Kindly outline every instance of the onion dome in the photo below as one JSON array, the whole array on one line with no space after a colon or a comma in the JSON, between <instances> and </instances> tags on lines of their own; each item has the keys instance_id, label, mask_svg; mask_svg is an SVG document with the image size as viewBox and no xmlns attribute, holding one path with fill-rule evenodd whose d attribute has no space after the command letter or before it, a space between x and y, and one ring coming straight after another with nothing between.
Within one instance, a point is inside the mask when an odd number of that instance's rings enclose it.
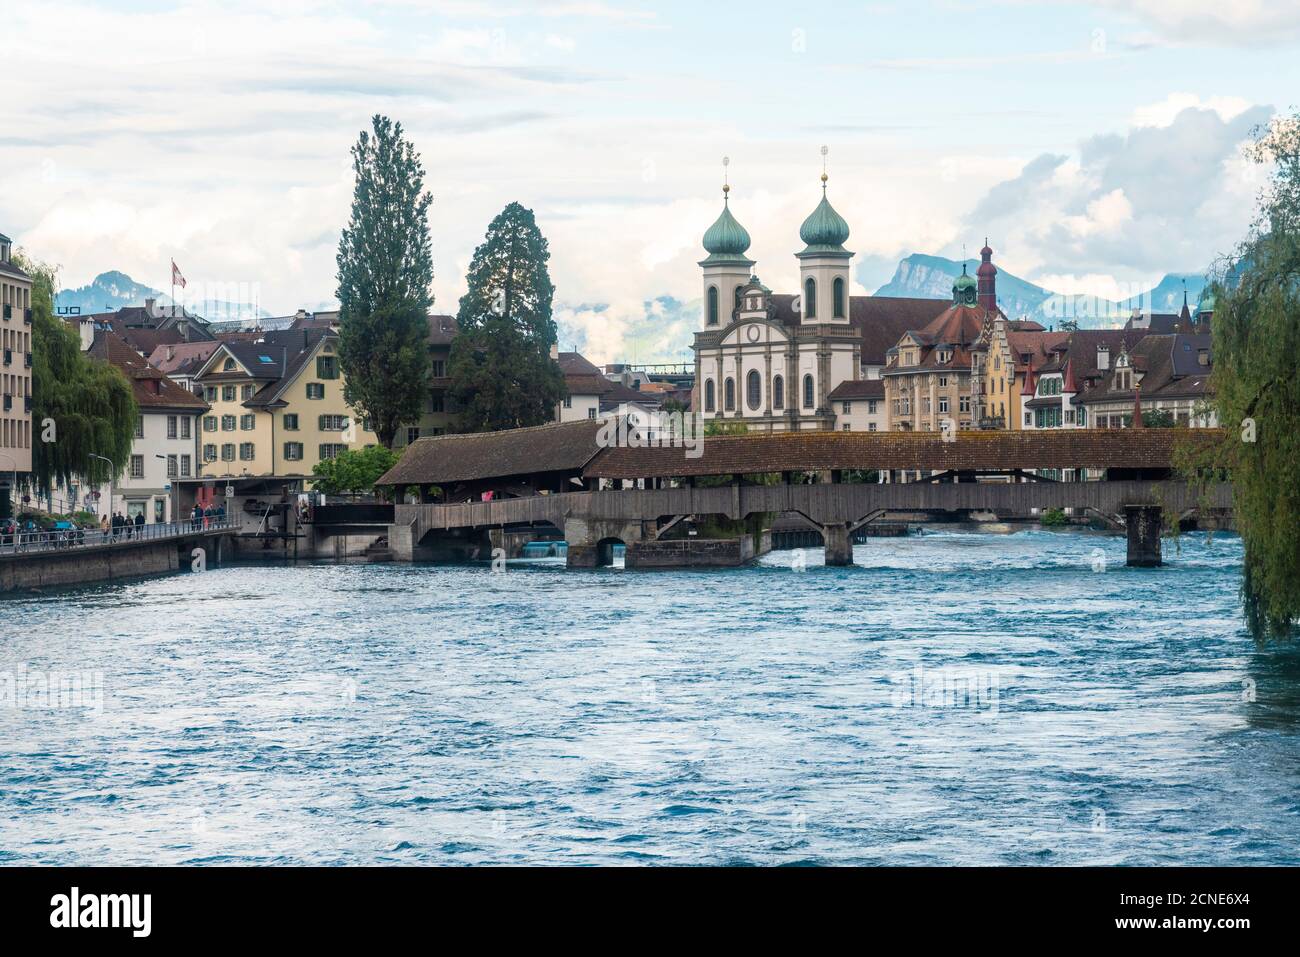
<instances>
[{"instance_id":1,"label":"onion dome","mask_svg":"<svg viewBox=\"0 0 1300 957\"><path fill-rule=\"evenodd\" d=\"M845 257L853 255L843 247L843 243L848 239L850 232L847 222L832 207L825 194L825 178L823 174L823 197L812 213L803 223L800 229L800 239L806 244L806 248L797 255L801 257L819 255L841 256Z\"/></svg>"},{"instance_id":2,"label":"onion dome","mask_svg":"<svg viewBox=\"0 0 1300 957\"><path fill-rule=\"evenodd\" d=\"M1197 308L1197 315L1213 314L1216 304L1215 296L1211 293L1207 292L1200 301Z\"/></svg>"},{"instance_id":3,"label":"onion dome","mask_svg":"<svg viewBox=\"0 0 1300 957\"><path fill-rule=\"evenodd\" d=\"M729 211L729 187L724 186L724 209L718 218L704 234L703 245L709 255L703 264L728 263L742 263L747 266L753 263L744 256L751 243L751 236Z\"/></svg>"},{"instance_id":4,"label":"onion dome","mask_svg":"<svg viewBox=\"0 0 1300 957\"><path fill-rule=\"evenodd\" d=\"M977 288L978 284L976 278L969 275L965 264L963 262L962 273L955 281L952 288L954 304L975 305Z\"/></svg>"}]
</instances>

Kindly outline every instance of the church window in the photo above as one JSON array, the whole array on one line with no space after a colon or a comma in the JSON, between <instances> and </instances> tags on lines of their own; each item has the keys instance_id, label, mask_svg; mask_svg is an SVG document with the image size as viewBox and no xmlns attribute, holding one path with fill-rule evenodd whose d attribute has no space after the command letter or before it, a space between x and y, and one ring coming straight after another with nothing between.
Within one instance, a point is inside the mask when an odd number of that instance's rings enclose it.
<instances>
[{"instance_id":1,"label":"church window","mask_svg":"<svg viewBox=\"0 0 1300 957\"><path fill-rule=\"evenodd\" d=\"M784 385L782 376L778 375L773 378L772 390L773 400L773 408L779 410L783 409L784 405Z\"/></svg>"},{"instance_id":2,"label":"church window","mask_svg":"<svg viewBox=\"0 0 1300 957\"><path fill-rule=\"evenodd\" d=\"M833 318L845 318L845 311L844 280L840 277L836 277L833 283Z\"/></svg>"},{"instance_id":3,"label":"church window","mask_svg":"<svg viewBox=\"0 0 1300 957\"><path fill-rule=\"evenodd\" d=\"M729 377L725 379L724 388L724 411L734 411L735 407L735 382L733 378Z\"/></svg>"},{"instance_id":4,"label":"church window","mask_svg":"<svg viewBox=\"0 0 1300 957\"><path fill-rule=\"evenodd\" d=\"M707 295L707 323L710 325L717 325L719 320L718 315L718 291L716 286L710 286Z\"/></svg>"},{"instance_id":5,"label":"church window","mask_svg":"<svg viewBox=\"0 0 1300 957\"><path fill-rule=\"evenodd\" d=\"M761 401L761 377L757 370L750 370L747 375L746 379L747 395L747 402L750 409L755 411L759 408Z\"/></svg>"},{"instance_id":6,"label":"church window","mask_svg":"<svg viewBox=\"0 0 1300 957\"><path fill-rule=\"evenodd\" d=\"M706 413L715 411L715 387L712 379L708 379L705 383L704 400Z\"/></svg>"},{"instance_id":7,"label":"church window","mask_svg":"<svg viewBox=\"0 0 1300 957\"><path fill-rule=\"evenodd\" d=\"M815 318L816 314L816 284L814 279L810 277L805 281L804 292L803 313L805 319Z\"/></svg>"},{"instance_id":8,"label":"church window","mask_svg":"<svg viewBox=\"0 0 1300 957\"><path fill-rule=\"evenodd\" d=\"M814 408L815 403L814 396L814 382L812 374L805 374L803 381L803 404L805 408Z\"/></svg>"}]
</instances>

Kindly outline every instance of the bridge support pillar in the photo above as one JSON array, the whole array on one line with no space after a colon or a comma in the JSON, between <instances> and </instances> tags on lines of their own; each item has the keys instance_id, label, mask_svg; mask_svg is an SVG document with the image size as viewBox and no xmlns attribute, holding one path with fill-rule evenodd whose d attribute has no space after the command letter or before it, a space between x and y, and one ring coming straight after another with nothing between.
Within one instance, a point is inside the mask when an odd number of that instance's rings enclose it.
<instances>
[{"instance_id":1,"label":"bridge support pillar","mask_svg":"<svg viewBox=\"0 0 1300 957\"><path fill-rule=\"evenodd\" d=\"M1162 515L1160 506L1144 505L1140 506L1125 506L1127 533L1127 565L1131 567L1159 567L1162 563L1161 538Z\"/></svg>"},{"instance_id":2,"label":"bridge support pillar","mask_svg":"<svg viewBox=\"0 0 1300 957\"><path fill-rule=\"evenodd\" d=\"M598 520L574 518L566 518L564 525L564 532L567 545L567 568L591 568L607 566L613 564L613 553L615 544L629 545L643 540L643 524L639 521Z\"/></svg>"},{"instance_id":3,"label":"bridge support pillar","mask_svg":"<svg viewBox=\"0 0 1300 957\"><path fill-rule=\"evenodd\" d=\"M852 541L846 524L833 524L822 527L825 553L825 565L830 566L847 566L853 564Z\"/></svg>"}]
</instances>

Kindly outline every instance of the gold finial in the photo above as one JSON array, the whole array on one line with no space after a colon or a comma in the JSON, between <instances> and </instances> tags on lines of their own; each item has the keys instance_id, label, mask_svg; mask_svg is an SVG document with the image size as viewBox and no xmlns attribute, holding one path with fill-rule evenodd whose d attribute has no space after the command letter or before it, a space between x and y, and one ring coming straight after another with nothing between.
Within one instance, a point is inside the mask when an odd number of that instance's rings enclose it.
<instances>
[{"instance_id":1,"label":"gold finial","mask_svg":"<svg viewBox=\"0 0 1300 957\"><path fill-rule=\"evenodd\" d=\"M823 171L821 175L821 181L823 186L823 190L825 191L828 178L827 171L827 162L826 158L828 154L828 148L826 145L822 145L820 150L823 160Z\"/></svg>"},{"instance_id":2,"label":"gold finial","mask_svg":"<svg viewBox=\"0 0 1300 957\"><path fill-rule=\"evenodd\" d=\"M729 193L730 189L727 171L730 161L728 156L724 156L722 159L722 164L724 168L724 184L723 188L724 198L724 205L729 199Z\"/></svg>"}]
</instances>

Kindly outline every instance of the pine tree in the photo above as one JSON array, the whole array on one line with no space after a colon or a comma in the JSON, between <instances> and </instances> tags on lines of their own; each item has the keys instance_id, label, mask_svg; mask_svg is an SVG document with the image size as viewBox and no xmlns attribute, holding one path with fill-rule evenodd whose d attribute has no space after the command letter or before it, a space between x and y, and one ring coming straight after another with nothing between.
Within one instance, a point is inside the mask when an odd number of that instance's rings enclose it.
<instances>
[{"instance_id":1,"label":"pine tree","mask_svg":"<svg viewBox=\"0 0 1300 957\"><path fill-rule=\"evenodd\" d=\"M40 496L49 497L54 488L66 488L76 481L97 486L110 478L110 467L95 455L112 460L112 478L121 474L130 458L138 410L130 383L117 367L81 352L78 335L54 315L53 303L57 279L54 268L19 257L18 263L32 278L32 462L32 484Z\"/></svg>"},{"instance_id":2,"label":"pine tree","mask_svg":"<svg viewBox=\"0 0 1300 957\"><path fill-rule=\"evenodd\" d=\"M484 242L476 249L467 274L468 291L459 303L457 336L453 341L449 363L450 393L458 407L464 431L486 431L531 426L552 421L556 405L565 397L563 378L549 353L559 338L552 314L553 287L548 272L549 246L536 225L533 212L512 202L490 223Z\"/></svg>"},{"instance_id":3,"label":"pine tree","mask_svg":"<svg viewBox=\"0 0 1300 957\"><path fill-rule=\"evenodd\" d=\"M427 211L433 199L424 189L424 173L419 154L404 136L401 124L377 114L372 120L373 134L363 130L351 151L356 180L349 224L343 231L337 256L341 367L345 377L344 398L361 416L368 419L381 444L390 449L401 424L419 419L428 387L428 313L433 301L430 289L433 275Z\"/></svg>"}]
</instances>

